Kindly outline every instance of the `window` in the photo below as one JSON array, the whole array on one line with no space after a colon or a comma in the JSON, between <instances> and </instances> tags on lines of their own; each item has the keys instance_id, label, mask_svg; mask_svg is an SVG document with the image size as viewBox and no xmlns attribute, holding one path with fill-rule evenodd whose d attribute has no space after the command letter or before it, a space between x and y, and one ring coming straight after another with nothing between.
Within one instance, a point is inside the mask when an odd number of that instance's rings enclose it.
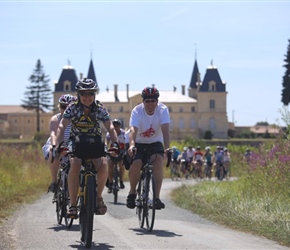
<instances>
[{"instance_id":1,"label":"window","mask_svg":"<svg viewBox=\"0 0 290 250\"><path fill-rule=\"evenodd\" d=\"M191 108L191 112L195 112L195 107L193 105Z\"/></svg>"},{"instance_id":2,"label":"window","mask_svg":"<svg viewBox=\"0 0 290 250\"><path fill-rule=\"evenodd\" d=\"M171 111L172 113L172 108L170 107L168 107L170 113Z\"/></svg>"},{"instance_id":3,"label":"window","mask_svg":"<svg viewBox=\"0 0 290 250\"><path fill-rule=\"evenodd\" d=\"M179 107L179 112L182 113L183 113L183 107Z\"/></svg>"},{"instance_id":4,"label":"window","mask_svg":"<svg viewBox=\"0 0 290 250\"><path fill-rule=\"evenodd\" d=\"M196 123L195 119L191 119L190 124L190 128L192 129L196 128Z\"/></svg>"},{"instance_id":5,"label":"window","mask_svg":"<svg viewBox=\"0 0 290 250\"><path fill-rule=\"evenodd\" d=\"M216 125L215 127L215 119L214 118L210 118L209 122L210 124L209 123L210 129L211 130L215 129Z\"/></svg>"},{"instance_id":6,"label":"window","mask_svg":"<svg viewBox=\"0 0 290 250\"><path fill-rule=\"evenodd\" d=\"M216 91L216 83L214 81L210 81L209 84L209 91L213 91L211 92Z\"/></svg>"},{"instance_id":7,"label":"window","mask_svg":"<svg viewBox=\"0 0 290 250\"><path fill-rule=\"evenodd\" d=\"M71 82L69 81L65 81L64 84L64 91L71 91Z\"/></svg>"},{"instance_id":8,"label":"window","mask_svg":"<svg viewBox=\"0 0 290 250\"><path fill-rule=\"evenodd\" d=\"M181 118L179 121L179 127L180 129L184 129L184 120Z\"/></svg>"},{"instance_id":9,"label":"window","mask_svg":"<svg viewBox=\"0 0 290 250\"><path fill-rule=\"evenodd\" d=\"M123 112L123 106L121 106L119 112Z\"/></svg>"},{"instance_id":10,"label":"window","mask_svg":"<svg viewBox=\"0 0 290 250\"><path fill-rule=\"evenodd\" d=\"M108 107L107 110L110 114L111 111L111 107Z\"/></svg>"},{"instance_id":11,"label":"window","mask_svg":"<svg viewBox=\"0 0 290 250\"><path fill-rule=\"evenodd\" d=\"M215 100L210 100L210 109L215 109Z\"/></svg>"}]
</instances>

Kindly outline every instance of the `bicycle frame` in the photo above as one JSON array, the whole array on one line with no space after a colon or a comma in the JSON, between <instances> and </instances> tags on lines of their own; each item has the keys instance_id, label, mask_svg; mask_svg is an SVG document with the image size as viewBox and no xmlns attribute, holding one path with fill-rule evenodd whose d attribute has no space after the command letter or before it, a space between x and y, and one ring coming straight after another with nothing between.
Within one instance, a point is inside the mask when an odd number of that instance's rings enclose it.
<instances>
[{"instance_id":1,"label":"bicycle frame","mask_svg":"<svg viewBox=\"0 0 290 250\"><path fill-rule=\"evenodd\" d=\"M152 154L153 150L145 150L145 160L142 165L141 174L137 189L136 212L138 216L139 224L140 228L143 228L145 220L146 221L146 225L148 232L152 231L154 225L155 217L155 200L156 196L155 185L155 180L153 174L153 166L150 158Z\"/></svg>"}]
</instances>

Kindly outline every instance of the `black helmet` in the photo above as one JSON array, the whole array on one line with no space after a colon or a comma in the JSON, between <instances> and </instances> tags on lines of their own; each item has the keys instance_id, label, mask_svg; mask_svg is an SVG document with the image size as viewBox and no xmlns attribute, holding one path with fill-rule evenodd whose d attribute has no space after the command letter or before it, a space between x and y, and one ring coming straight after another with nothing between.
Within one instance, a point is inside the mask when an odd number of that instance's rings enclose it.
<instances>
[{"instance_id":1,"label":"black helmet","mask_svg":"<svg viewBox=\"0 0 290 250\"><path fill-rule=\"evenodd\" d=\"M112 122L114 126L117 125L121 125L121 121L118 119L114 119Z\"/></svg>"},{"instance_id":2,"label":"black helmet","mask_svg":"<svg viewBox=\"0 0 290 250\"><path fill-rule=\"evenodd\" d=\"M158 99L159 95L159 92L157 88L153 87L148 87L144 88L141 94L142 98L145 99Z\"/></svg>"},{"instance_id":3,"label":"black helmet","mask_svg":"<svg viewBox=\"0 0 290 250\"><path fill-rule=\"evenodd\" d=\"M97 92L99 88L96 82L91 79L84 78L84 79L79 80L76 85L75 88L75 89L77 92L82 91L92 91Z\"/></svg>"}]
</instances>

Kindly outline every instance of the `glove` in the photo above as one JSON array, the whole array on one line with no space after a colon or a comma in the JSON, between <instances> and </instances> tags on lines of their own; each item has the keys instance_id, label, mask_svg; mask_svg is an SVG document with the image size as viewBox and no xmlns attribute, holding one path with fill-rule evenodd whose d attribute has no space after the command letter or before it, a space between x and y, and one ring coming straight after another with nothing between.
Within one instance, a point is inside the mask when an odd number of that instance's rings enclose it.
<instances>
[{"instance_id":1,"label":"glove","mask_svg":"<svg viewBox=\"0 0 290 250\"><path fill-rule=\"evenodd\" d=\"M120 149L119 143L118 142L114 142L113 145L113 147L115 147L119 149Z\"/></svg>"}]
</instances>

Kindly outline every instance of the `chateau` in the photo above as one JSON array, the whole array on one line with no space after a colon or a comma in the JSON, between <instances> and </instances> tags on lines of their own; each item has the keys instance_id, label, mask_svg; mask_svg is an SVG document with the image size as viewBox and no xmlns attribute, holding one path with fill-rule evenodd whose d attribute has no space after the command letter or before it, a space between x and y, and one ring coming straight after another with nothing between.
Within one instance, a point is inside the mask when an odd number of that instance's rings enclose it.
<instances>
[{"instance_id":1,"label":"chateau","mask_svg":"<svg viewBox=\"0 0 290 250\"><path fill-rule=\"evenodd\" d=\"M214 138L227 138L229 125L227 115L227 99L226 84L222 81L217 68L212 65L208 67L202 81L198 67L197 60L195 60L191 76L188 87L181 84L179 92L175 86L170 90L163 90L156 84L155 86L159 89L160 93L159 101L168 106L170 112L171 122L170 127L171 139L177 140L183 139L187 136L195 138L203 138L205 131L211 131ZM80 74L79 79L75 70L70 64L63 67L59 80L55 83L53 95L53 103L57 107L59 97L66 92L76 96L75 85L80 78L85 77L92 79L98 83L100 90L95 98L103 103L113 119L117 118L121 120L125 129L128 127L131 111L138 103L142 102L141 95L141 91L145 86L139 86L138 83L126 84L126 90L122 91L118 90L119 85L114 83L113 90L104 87L104 83L99 83L96 77L92 59L91 58L87 75ZM19 106L11 106L0 105L0 138L10 137L32 138L36 131L36 113L33 111L28 111ZM41 131L48 135L50 117L54 114L51 112L41 113L40 127Z\"/></svg>"}]
</instances>

